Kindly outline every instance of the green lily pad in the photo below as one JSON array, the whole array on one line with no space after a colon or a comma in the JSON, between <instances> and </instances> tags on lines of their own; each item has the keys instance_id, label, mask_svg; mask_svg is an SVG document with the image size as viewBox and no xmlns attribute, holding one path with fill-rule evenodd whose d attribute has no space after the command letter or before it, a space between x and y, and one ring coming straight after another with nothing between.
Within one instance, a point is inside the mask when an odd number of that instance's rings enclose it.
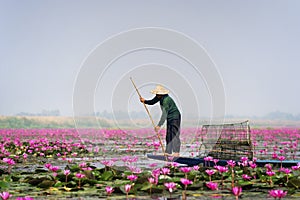
<instances>
[{"instance_id":1,"label":"green lily pad","mask_svg":"<svg viewBox=\"0 0 300 200\"><path fill-rule=\"evenodd\" d=\"M105 171L101 176L101 180L108 181L108 180L112 180L113 176L113 175L112 171Z\"/></svg>"},{"instance_id":2,"label":"green lily pad","mask_svg":"<svg viewBox=\"0 0 300 200\"><path fill-rule=\"evenodd\" d=\"M3 189L8 188L10 185L8 182L4 181L0 181L0 188Z\"/></svg>"},{"instance_id":3,"label":"green lily pad","mask_svg":"<svg viewBox=\"0 0 300 200\"><path fill-rule=\"evenodd\" d=\"M293 187L297 189L299 189L300 187L300 180L297 178L292 178L292 180L291 178L287 184L288 187Z\"/></svg>"}]
</instances>

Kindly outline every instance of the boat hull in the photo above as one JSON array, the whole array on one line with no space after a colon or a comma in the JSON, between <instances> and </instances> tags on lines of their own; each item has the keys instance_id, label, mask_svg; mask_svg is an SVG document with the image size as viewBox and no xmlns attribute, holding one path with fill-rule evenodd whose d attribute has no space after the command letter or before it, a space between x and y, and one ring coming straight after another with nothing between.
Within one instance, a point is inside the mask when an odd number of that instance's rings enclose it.
<instances>
[{"instance_id":1,"label":"boat hull","mask_svg":"<svg viewBox=\"0 0 300 200\"><path fill-rule=\"evenodd\" d=\"M216 164L215 163L211 161L209 162L205 161L204 158L200 158L194 157L196 158L182 157L166 157L162 155L147 154L147 157L151 159L164 161L180 163L180 164L184 164L188 166L193 166L197 165L202 164L205 166L213 166ZM257 160L255 163L259 166L261 167L266 165L267 164L272 164L273 166L277 165L276 166L280 167L282 163L282 167L289 167L297 165L297 163L300 163L300 160L290 160L282 161L282 162L278 160ZM217 165L223 166L227 165L227 160L219 160L217 163Z\"/></svg>"}]
</instances>

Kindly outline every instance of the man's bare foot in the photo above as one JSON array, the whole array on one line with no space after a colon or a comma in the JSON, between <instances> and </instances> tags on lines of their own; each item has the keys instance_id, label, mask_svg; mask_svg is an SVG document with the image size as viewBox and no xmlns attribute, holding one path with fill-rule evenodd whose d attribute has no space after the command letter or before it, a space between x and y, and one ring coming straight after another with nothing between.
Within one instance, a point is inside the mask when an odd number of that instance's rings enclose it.
<instances>
[{"instance_id":1,"label":"man's bare foot","mask_svg":"<svg viewBox=\"0 0 300 200\"><path fill-rule=\"evenodd\" d=\"M176 157L180 157L180 155L177 151L176 153L173 153L172 156Z\"/></svg>"}]
</instances>

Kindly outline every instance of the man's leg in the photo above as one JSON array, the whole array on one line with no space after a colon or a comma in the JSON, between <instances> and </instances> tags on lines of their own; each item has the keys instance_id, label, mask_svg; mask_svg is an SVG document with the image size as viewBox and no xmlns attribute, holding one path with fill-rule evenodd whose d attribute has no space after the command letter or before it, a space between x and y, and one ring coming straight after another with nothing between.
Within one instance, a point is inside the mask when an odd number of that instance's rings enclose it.
<instances>
[{"instance_id":1,"label":"man's leg","mask_svg":"<svg viewBox=\"0 0 300 200\"><path fill-rule=\"evenodd\" d=\"M167 122L167 126L166 139L166 153L168 154L172 154L172 132L171 127L172 129L171 123Z\"/></svg>"},{"instance_id":2,"label":"man's leg","mask_svg":"<svg viewBox=\"0 0 300 200\"><path fill-rule=\"evenodd\" d=\"M172 127L172 133L173 131L172 137L173 135L172 141L172 145L173 149L172 149L174 153L178 153L179 155L181 143L180 138L180 122L181 120L179 116L179 119L173 120Z\"/></svg>"},{"instance_id":3,"label":"man's leg","mask_svg":"<svg viewBox=\"0 0 300 200\"><path fill-rule=\"evenodd\" d=\"M180 116L179 119L177 119L170 121L167 122L168 126L167 131L168 138L167 136L169 142L167 147L169 151L173 152L174 154L172 155L177 156L179 156L180 148L181 144L180 139Z\"/></svg>"}]
</instances>

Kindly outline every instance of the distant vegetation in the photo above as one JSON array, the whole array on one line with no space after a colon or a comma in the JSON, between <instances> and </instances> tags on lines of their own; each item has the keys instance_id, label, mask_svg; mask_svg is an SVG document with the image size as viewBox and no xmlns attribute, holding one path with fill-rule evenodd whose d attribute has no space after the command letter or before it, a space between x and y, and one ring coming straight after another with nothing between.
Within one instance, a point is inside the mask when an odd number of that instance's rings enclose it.
<instances>
[{"instance_id":1,"label":"distant vegetation","mask_svg":"<svg viewBox=\"0 0 300 200\"><path fill-rule=\"evenodd\" d=\"M15 115L20 116L60 116L60 111L58 110L43 110L39 113L33 113L25 112L21 112Z\"/></svg>"},{"instance_id":2,"label":"distant vegetation","mask_svg":"<svg viewBox=\"0 0 300 200\"><path fill-rule=\"evenodd\" d=\"M4 116L0 117L0 127L1 129L6 128L38 128L36 129L45 128L76 128L73 118L73 117L50 116L49 116ZM109 128L111 127L110 123L103 119L97 119L96 123L95 120L91 120L90 118L85 118L84 120L80 120L80 127L83 128L98 128L100 124L101 128Z\"/></svg>"},{"instance_id":3,"label":"distant vegetation","mask_svg":"<svg viewBox=\"0 0 300 200\"><path fill-rule=\"evenodd\" d=\"M45 128L118 128L119 125L123 128L139 128L135 126L137 125L141 127L151 126L149 118L145 112L131 112L129 115L127 112L119 111L112 113L105 111L96 113L90 116L78 118L74 121L73 117L60 116L59 110L44 110L39 113L24 113L26 112L19 113L15 116L0 116L0 129L7 128L38 128L36 129ZM245 116L226 116L224 123L239 122L246 120L250 120L250 126L255 127L300 127L300 115L294 115L287 113L276 111L261 117L251 116L253 117ZM185 114L182 123L182 128L189 127L198 127L204 124L212 123L209 118L198 119L195 117Z\"/></svg>"}]
</instances>

